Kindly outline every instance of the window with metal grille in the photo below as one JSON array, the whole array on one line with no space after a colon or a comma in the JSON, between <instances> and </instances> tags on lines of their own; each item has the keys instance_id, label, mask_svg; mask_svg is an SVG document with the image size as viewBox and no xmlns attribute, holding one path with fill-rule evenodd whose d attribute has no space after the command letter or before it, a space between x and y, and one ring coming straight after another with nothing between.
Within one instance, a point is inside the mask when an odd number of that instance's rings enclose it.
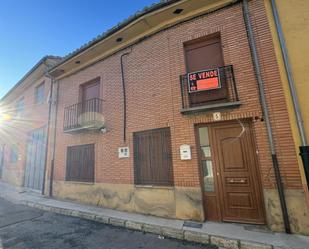
<instances>
[{"instance_id":1,"label":"window with metal grille","mask_svg":"<svg viewBox=\"0 0 309 249\"><path fill-rule=\"evenodd\" d=\"M148 185L156 185L173 186L172 156L171 145L171 136L169 128L162 128L158 129L134 133L133 137L134 143L134 164L135 180L135 184Z\"/></svg>"},{"instance_id":2,"label":"window with metal grille","mask_svg":"<svg viewBox=\"0 0 309 249\"><path fill-rule=\"evenodd\" d=\"M69 181L90 182L94 182L94 167L95 161L94 144L86 144L88 145L71 146L67 148L67 159L66 176L66 180Z\"/></svg>"},{"instance_id":3,"label":"window with metal grille","mask_svg":"<svg viewBox=\"0 0 309 249\"><path fill-rule=\"evenodd\" d=\"M42 104L44 102L45 96L45 86L44 82L42 83L38 86L36 87L35 94L35 98L36 104Z\"/></svg>"}]
</instances>

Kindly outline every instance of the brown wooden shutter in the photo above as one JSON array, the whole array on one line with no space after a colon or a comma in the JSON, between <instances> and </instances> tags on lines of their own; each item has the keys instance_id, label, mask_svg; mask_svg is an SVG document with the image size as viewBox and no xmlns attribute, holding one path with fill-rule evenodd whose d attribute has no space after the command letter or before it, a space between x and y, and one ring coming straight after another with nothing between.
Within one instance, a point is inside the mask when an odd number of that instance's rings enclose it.
<instances>
[{"instance_id":1,"label":"brown wooden shutter","mask_svg":"<svg viewBox=\"0 0 309 249\"><path fill-rule=\"evenodd\" d=\"M66 180L68 181L72 181L93 182L94 180L94 144L90 144L88 145L84 145L74 146L68 147L67 152L67 163Z\"/></svg>"},{"instance_id":2,"label":"brown wooden shutter","mask_svg":"<svg viewBox=\"0 0 309 249\"><path fill-rule=\"evenodd\" d=\"M164 128L148 131L139 132L134 134L134 156L135 178L135 184L166 185L173 185L172 159L171 144L171 137L169 128Z\"/></svg>"},{"instance_id":3,"label":"brown wooden shutter","mask_svg":"<svg viewBox=\"0 0 309 249\"><path fill-rule=\"evenodd\" d=\"M208 37L187 42L185 45L186 62L187 72L195 72L204 70L209 69L213 69L224 66L221 41L220 34L217 33ZM220 77L221 81L221 88L212 90L190 93L190 102L193 106L196 105L202 105L210 101L221 101L227 98L227 88L224 75L223 77Z\"/></svg>"}]
</instances>

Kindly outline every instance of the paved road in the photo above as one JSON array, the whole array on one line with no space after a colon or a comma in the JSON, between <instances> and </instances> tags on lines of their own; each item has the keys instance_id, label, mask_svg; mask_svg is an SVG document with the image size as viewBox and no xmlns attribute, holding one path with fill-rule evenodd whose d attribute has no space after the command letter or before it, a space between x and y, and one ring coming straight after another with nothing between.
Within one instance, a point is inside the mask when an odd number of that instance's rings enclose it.
<instances>
[{"instance_id":1,"label":"paved road","mask_svg":"<svg viewBox=\"0 0 309 249\"><path fill-rule=\"evenodd\" d=\"M147 234L140 232L128 230L86 220L82 220L78 218L70 217L42 211L19 205L8 202L0 198L0 241L2 241L2 248L0 242L0 249L30 249L42 249L49 248L66 249L70 248L87 249L94 249L98 248L107 249L184 249L214 249L217 247L211 246L205 246L169 239L159 239L157 235Z\"/></svg>"}]
</instances>

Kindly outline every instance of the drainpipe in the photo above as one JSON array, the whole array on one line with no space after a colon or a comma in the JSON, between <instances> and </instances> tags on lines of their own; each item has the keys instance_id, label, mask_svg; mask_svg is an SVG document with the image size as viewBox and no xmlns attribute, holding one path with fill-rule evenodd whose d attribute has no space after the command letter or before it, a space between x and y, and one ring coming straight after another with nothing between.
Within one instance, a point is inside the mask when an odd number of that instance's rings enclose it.
<instances>
[{"instance_id":1,"label":"drainpipe","mask_svg":"<svg viewBox=\"0 0 309 249\"><path fill-rule=\"evenodd\" d=\"M271 0L271 6L273 15L278 36L281 50L285 67L286 72L290 91L292 99L294 111L296 117L299 134L301 139L300 154L302 158L306 177L308 184L309 182L309 147L307 141L306 134L301 113L300 107L298 99L294 81L292 72L289 60L288 54L284 37L276 5L275 0Z\"/></svg>"},{"instance_id":2,"label":"drainpipe","mask_svg":"<svg viewBox=\"0 0 309 249\"><path fill-rule=\"evenodd\" d=\"M0 169L0 179L2 179L3 170L4 164L4 160L5 146L7 144L2 144L1 149L1 154Z\"/></svg>"},{"instance_id":3,"label":"drainpipe","mask_svg":"<svg viewBox=\"0 0 309 249\"><path fill-rule=\"evenodd\" d=\"M56 106L55 105L54 119L54 123L53 140L52 156L51 163L50 177L49 190L49 196L52 197L53 195L53 187L54 169L55 158L56 144L56 130L57 122L58 104L59 88L59 84L57 81L57 87L56 91L55 100L51 102L54 102Z\"/></svg>"},{"instance_id":4,"label":"drainpipe","mask_svg":"<svg viewBox=\"0 0 309 249\"><path fill-rule=\"evenodd\" d=\"M44 195L45 191L46 175L46 169L48 153L49 136L50 130L50 121L52 106L52 101L53 83L53 79L49 74L45 75L51 79L50 92L49 98L48 103L49 101L48 114L47 128L45 151L45 157L44 168L44 172L43 183L42 190L41 194Z\"/></svg>"},{"instance_id":5,"label":"drainpipe","mask_svg":"<svg viewBox=\"0 0 309 249\"><path fill-rule=\"evenodd\" d=\"M123 61L123 57L130 54L131 52L132 51L128 52L127 52L121 55L120 59L121 69L121 78L122 82L123 98L123 142L126 142L126 122L127 116L126 111L127 113L126 102L126 89L125 85L124 70Z\"/></svg>"},{"instance_id":6,"label":"drainpipe","mask_svg":"<svg viewBox=\"0 0 309 249\"><path fill-rule=\"evenodd\" d=\"M253 33L253 29L251 24L248 4L248 0L242 0L244 20L246 26L248 39L252 57L252 60L258 85L262 109L266 125L268 138L269 143L271 152L272 160L275 176L280 202L283 218L285 230L286 233L291 233L289 218L286 203L285 197L281 175L274 142L271 124L265 95L264 84L261 74L261 71L258 56L256 45Z\"/></svg>"}]
</instances>

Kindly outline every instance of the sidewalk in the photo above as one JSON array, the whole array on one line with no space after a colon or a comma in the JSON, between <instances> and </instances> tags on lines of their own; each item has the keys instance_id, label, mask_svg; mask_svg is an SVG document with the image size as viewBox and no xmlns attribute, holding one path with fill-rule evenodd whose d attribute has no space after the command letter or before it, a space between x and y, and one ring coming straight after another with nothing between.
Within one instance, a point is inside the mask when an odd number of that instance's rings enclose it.
<instances>
[{"instance_id":1,"label":"sidewalk","mask_svg":"<svg viewBox=\"0 0 309 249\"><path fill-rule=\"evenodd\" d=\"M179 220L161 218L145 215L137 214L102 208L69 202L51 199L34 192L14 187L0 181L0 197L16 203L24 204L29 206L43 210L76 217L127 228L157 234L168 237L207 244L211 244L230 249L305 249L309 248L309 237L298 235L289 235L282 233L275 233L263 228L259 226L224 223L207 222L202 224L202 228L193 228L190 223ZM194 226L199 223L193 223Z\"/></svg>"}]
</instances>

